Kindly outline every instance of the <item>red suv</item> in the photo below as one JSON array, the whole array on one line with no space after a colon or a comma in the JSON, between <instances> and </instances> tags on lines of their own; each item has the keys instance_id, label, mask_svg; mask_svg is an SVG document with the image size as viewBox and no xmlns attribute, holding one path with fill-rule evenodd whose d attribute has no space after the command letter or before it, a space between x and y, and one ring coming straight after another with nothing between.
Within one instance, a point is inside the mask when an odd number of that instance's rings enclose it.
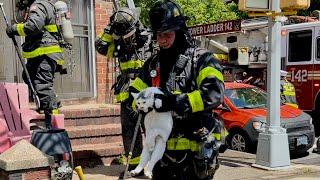
<instances>
[{"instance_id":1,"label":"red suv","mask_svg":"<svg viewBox=\"0 0 320 180\"><path fill-rule=\"evenodd\" d=\"M229 148L240 151L252 152L256 149L259 132L263 131L266 125L267 107L267 93L261 89L251 85L240 83L225 83L226 90L224 98L225 104L222 109L216 110L216 112L223 120L228 131L229 131L228 140ZM282 104L281 107L281 126L287 130L290 153L301 153L305 152L313 146L315 138L313 125L311 116L298 109L291 106Z\"/></svg>"}]
</instances>

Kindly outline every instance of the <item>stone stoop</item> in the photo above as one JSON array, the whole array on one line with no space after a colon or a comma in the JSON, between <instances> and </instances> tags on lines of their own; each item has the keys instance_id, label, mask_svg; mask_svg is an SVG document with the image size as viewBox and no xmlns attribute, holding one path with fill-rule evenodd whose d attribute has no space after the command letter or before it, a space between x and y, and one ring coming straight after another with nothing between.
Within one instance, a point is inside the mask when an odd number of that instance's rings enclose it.
<instances>
[{"instance_id":1,"label":"stone stoop","mask_svg":"<svg viewBox=\"0 0 320 180\"><path fill-rule=\"evenodd\" d=\"M109 165L114 158L119 156L123 151L120 120L120 105L99 104L93 105L84 104L82 105L77 105L65 106L60 110L65 116L65 127L71 140L71 141L75 166L80 165L84 167L93 167L97 165Z\"/></svg>"}]
</instances>

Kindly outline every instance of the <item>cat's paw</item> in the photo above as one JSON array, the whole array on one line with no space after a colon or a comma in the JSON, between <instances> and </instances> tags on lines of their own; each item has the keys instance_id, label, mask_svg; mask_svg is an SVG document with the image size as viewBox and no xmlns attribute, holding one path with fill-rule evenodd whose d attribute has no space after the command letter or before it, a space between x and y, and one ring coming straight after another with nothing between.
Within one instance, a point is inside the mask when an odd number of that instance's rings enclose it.
<instances>
[{"instance_id":1,"label":"cat's paw","mask_svg":"<svg viewBox=\"0 0 320 180\"><path fill-rule=\"evenodd\" d=\"M155 99L155 100L154 104L156 108L161 108L162 106L162 100L160 99Z\"/></svg>"},{"instance_id":2,"label":"cat's paw","mask_svg":"<svg viewBox=\"0 0 320 180\"><path fill-rule=\"evenodd\" d=\"M144 173L147 178L152 179L152 172L150 171L145 170Z\"/></svg>"},{"instance_id":3,"label":"cat's paw","mask_svg":"<svg viewBox=\"0 0 320 180\"><path fill-rule=\"evenodd\" d=\"M139 169L135 168L137 169L135 169L131 171L130 170L130 175L133 177L137 175L142 171L140 170L139 172Z\"/></svg>"}]
</instances>

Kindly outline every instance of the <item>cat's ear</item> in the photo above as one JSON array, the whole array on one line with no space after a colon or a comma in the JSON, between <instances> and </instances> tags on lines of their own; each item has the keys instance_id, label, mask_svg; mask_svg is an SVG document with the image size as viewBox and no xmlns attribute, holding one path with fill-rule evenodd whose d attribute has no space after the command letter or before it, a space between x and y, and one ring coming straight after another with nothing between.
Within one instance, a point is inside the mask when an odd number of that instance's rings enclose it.
<instances>
[{"instance_id":1,"label":"cat's ear","mask_svg":"<svg viewBox=\"0 0 320 180\"><path fill-rule=\"evenodd\" d=\"M134 99L137 99L139 93L133 93L132 91L131 95L132 95Z\"/></svg>"}]
</instances>

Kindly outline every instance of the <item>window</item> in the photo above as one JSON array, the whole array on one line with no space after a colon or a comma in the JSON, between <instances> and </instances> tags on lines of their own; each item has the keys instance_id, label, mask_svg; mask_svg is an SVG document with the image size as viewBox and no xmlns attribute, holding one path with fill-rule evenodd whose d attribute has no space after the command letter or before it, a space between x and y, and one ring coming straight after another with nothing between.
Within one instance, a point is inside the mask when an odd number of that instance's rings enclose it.
<instances>
[{"instance_id":1,"label":"window","mask_svg":"<svg viewBox=\"0 0 320 180\"><path fill-rule=\"evenodd\" d=\"M243 108L247 109L254 108L266 108L267 104L267 93L262 90L258 88L239 88L235 89L227 89L225 92L225 94L232 103L238 108Z\"/></svg>"},{"instance_id":2,"label":"window","mask_svg":"<svg viewBox=\"0 0 320 180\"><path fill-rule=\"evenodd\" d=\"M95 7L91 7L91 1L81 1L78 0L74 1L69 1L71 6L71 13L73 30L75 37L73 40L73 47L71 51L65 50L65 66L69 74L63 75L56 74L56 78L55 87L56 91L61 99L82 98L93 97L93 74L92 70L93 62L92 55L91 57L92 51L91 36L92 28L91 30L90 12Z\"/></svg>"},{"instance_id":3,"label":"window","mask_svg":"<svg viewBox=\"0 0 320 180\"><path fill-rule=\"evenodd\" d=\"M317 40L316 44L317 42L317 51L316 54L317 52L316 56L317 60L320 60L320 37L318 37Z\"/></svg>"},{"instance_id":4,"label":"window","mask_svg":"<svg viewBox=\"0 0 320 180\"><path fill-rule=\"evenodd\" d=\"M290 32L289 35L289 42L288 57L288 61L291 62L297 62L310 61L312 56L312 30L302 30L304 31Z\"/></svg>"}]
</instances>

